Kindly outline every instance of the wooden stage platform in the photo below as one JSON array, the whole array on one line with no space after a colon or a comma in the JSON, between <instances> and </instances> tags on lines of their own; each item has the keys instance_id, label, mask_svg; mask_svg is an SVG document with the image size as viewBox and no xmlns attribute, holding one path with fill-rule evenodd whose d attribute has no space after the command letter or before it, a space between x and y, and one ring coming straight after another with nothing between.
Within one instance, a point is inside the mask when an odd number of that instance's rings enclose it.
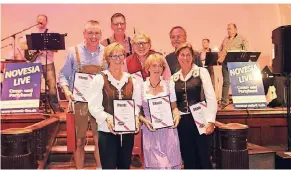
<instances>
[{"instance_id":1,"label":"wooden stage platform","mask_svg":"<svg viewBox=\"0 0 291 170\"><path fill-rule=\"evenodd\" d=\"M231 103L230 105L223 109L218 108L216 120L223 123L239 123L244 124L249 126L248 135L248 142L262 146L286 146L287 142L287 121L286 116L287 111L286 107L267 108L257 109L234 109L234 107ZM57 113L61 121L66 121L66 113ZM66 110L67 108L68 102L61 102L61 106Z\"/></svg>"},{"instance_id":2,"label":"wooden stage platform","mask_svg":"<svg viewBox=\"0 0 291 170\"><path fill-rule=\"evenodd\" d=\"M287 141L287 122L286 115L287 109L284 107L273 108L255 109L241 109L235 110L232 104L223 109L218 109L217 116L216 120L222 123L239 123L243 124L248 125L248 144L249 152L250 160L255 160L250 162L251 167L257 167L256 160L262 160L262 156L259 157L259 154L268 154L269 156L264 155L266 159L273 158L274 151L284 151L286 147ZM66 139L67 135L66 130L66 112L60 113L52 114L53 117L58 117L60 121L59 129L57 135L57 137L51 151L51 155L48 161L49 165L46 167L49 169L65 169L64 167L70 169L74 167L72 157L72 153L67 151L66 143L67 143ZM87 132L88 142L85 148L87 157L88 157L88 162L86 162L86 168L89 167L91 168L95 166L91 163L94 157L93 154L93 145L92 132ZM15 127L15 121L7 120L13 117L9 116L1 115L1 119L5 119L5 126L0 127L3 129L10 128L13 126ZM20 128L28 125L30 123L23 121L17 121L17 126ZM61 108L62 106L66 111L67 109L68 102L61 102ZM12 119L16 118L20 120L24 118L16 115ZM262 167L261 165L267 165L264 163L259 166ZM29 115L32 117L34 115ZM131 167L132 169L135 167ZM263 146L264 148L260 147Z\"/></svg>"}]
</instances>

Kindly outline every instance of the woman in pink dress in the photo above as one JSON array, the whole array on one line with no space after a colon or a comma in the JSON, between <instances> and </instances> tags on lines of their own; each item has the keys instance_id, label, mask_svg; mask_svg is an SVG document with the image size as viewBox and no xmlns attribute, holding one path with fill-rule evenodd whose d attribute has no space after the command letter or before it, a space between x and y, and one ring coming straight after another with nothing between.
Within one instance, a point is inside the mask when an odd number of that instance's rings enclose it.
<instances>
[{"instance_id":1,"label":"woman in pink dress","mask_svg":"<svg viewBox=\"0 0 291 170\"><path fill-rule=\"evenodd\" d=\"M165 59L162 55L158 54L151 54L147 59L145 63L145 70L149 72L150 75L143 84L142 89L142 99L143 115L140 116L140 120L144 125L142 126L143 134L143 145L144 161L144 165L146 169L180 169L181 162L181 158L178 135L176 127L178 126L180 118L180 114L177 108L176 101L176 97L174 87L174 82L164 78L170 76L161 76L168 70L168 66ZM160 97L164 96L169 96L170 101L173 115L174 125L170 127L159 129L153 129L153 126L151 122L151 117L149 109L148 100L149 99Z\"/></svg>"}]
</instances>

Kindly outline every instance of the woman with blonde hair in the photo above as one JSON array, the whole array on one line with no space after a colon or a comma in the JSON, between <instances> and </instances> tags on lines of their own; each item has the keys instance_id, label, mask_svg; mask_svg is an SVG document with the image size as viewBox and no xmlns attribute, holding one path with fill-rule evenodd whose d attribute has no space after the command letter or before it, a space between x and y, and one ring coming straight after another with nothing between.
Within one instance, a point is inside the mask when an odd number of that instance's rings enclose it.
<instances>
[{"instance_id":1,"label":"woman with blonde hair","mask_svg":"<svg viewBox=\"0 0 291 170\"><path fill-rule=\"evenodd\" d=\"M101 164L103 169L130 169L131 157L134 141L134 133L139 132L139 121L138 117L140 110L141 101L140 100L140 89L131 77L130 74L123 71L123 64L126 54L124 46L118 43L113 43L105 48L104 57L108 65L108 70L103 71L95 76L91 85L90 92L92 94L88 101L88 105L91 115L95 118L98 125L98 135L99 149ZM116 113L113 108L115 100L134 100L134 115L136 122L136 131L132 133L128 132L116 133L113 118Z\"/></svg>"},{"instance_id":2,"label":"woman with blonde hair","mask_svg":"<svg viewBox=\"0 0 291 170\"><path fill-rule=\"evenodd\" d=\"M164 76L162 76L165 71L169 68L165 59L162 55L158 54L153 54L149 56L145 62L145 70L148 72L149 76L143 84L142 89L142 106L144 115L140 115L140 120L144 125L142 126L143 134L143 140L144 164L146 169L180 169L181 159L179 143L178 134L176 127L178 126L180 118L180 114L176 104L176 96L174 88L174 83ZM152 121L154 121L153 116L150 112L149 104L148 100L152 99L163 98L165 97L170 102L171 108L173 115L173 126L160 129L154 129Z\"/></svg>"},{"instance_id":3,"label":"woman with blonde hair","mask_svg":"<svg viewBox=\"0 0 291 170\"><path fill-rule=\"evenodd\" d=\"M143 81L149 76L147 72L145 70L145 62L148 57L152 54L156 54L159 52L154 51L151 47L152 44L151 39L147 34L141 32L137 32L134 36L131 41L134 53L126 58L125 62L124 63L124 70L131 74L137 74L142 77ZM134 150L133 151L132 165L136 167L140 167L141 166L141 162L140 157L142 155L141 146L141 133L140 133L135 136ZM170 71L168 73L170 76Z\"/></svg>"}]
</instances>

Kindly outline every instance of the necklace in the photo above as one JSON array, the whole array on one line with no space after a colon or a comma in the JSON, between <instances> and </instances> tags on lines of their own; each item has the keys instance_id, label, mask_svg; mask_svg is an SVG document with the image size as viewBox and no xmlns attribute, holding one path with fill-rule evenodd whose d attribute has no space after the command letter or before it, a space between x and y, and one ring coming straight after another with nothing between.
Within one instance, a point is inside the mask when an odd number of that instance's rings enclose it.
<instances>
[{"instance_id":1,"label":"necklace","mask_svg":"<svg viewBox=\"0 0 291 170\"><path fill-rule=\"evenodd\" d=\"M151 83L150 81L150 86L155 90L157 86L160 84L161 80L157 83L156 87L155 85L154 87Z\"/></svg>"},{"instance_id":2,"label":"necklace","mask_svg":"<svg viewBox=\"0 0 291 170\"><path fill-rule=\"evenodd\" d=\"M143 63L138 55L137 54L137 59L138 59L142 67L143 69L144 67L144 61Z\"/></svg>"}]
</instances>

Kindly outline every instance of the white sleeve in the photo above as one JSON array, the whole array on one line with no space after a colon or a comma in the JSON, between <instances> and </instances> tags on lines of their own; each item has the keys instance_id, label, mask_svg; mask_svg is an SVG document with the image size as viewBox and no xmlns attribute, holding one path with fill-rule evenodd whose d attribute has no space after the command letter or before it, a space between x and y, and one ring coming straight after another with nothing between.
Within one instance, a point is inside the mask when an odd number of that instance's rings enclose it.
<instances>
[{"instance_id":1,"label":"white sleeve","mask_svg":"<svg viewBox=\"0 0 291 170\"><path fill-rule=\"evenodd\" d=\"M169 83L169 87L170 101L172 102L176 102L177 101L175 89L175 84L173 80L169 80L168 83Z\"/></svg>"},{"instance_id":2,"label":"white sleeve","mask_svg":"<svg viewBox=\"0 0 291 170\"><path fill-rule=\"evenodd\" d=\"M102 124L105 122L108 113L104 111L104 107L102 106L103 98L103 92L102 92L104 84L104 80L102 75L101 74L97 74L94 78L91 84L90 89L91 96L90 97L88 100L88 108L91 114L96 120L96 121L98 124Z\"/></svg>"},{"instance_id":3,"label":"white sleeve","mask_svg":"<svg viewBox=\"0 0 291 170\"><path fill-rule=\"evenodd\" d=\"M205 117L206 121L209 122L215 123L216 116L217 110L217 102L214 89L212 84L210 76L208 70L205 68L200 67L200 74L203 86L203 88L207 104L207 108L205 114L206 114Z\"/></svg>"},{"instance_id":4,"label":"white sleeve","mask_svg":"<svg viewBox=\"0 0 291 170\"><path fill-rule=\"evenodd\" d=\"M141 90L141 85L137 83L136 83L135 79L132 79L133 85L133 94L132 99L134 100L135 106L135 115L137 115L138 117L140 110L140 106L142 105Z\"/></svg>"}]
</instances>

